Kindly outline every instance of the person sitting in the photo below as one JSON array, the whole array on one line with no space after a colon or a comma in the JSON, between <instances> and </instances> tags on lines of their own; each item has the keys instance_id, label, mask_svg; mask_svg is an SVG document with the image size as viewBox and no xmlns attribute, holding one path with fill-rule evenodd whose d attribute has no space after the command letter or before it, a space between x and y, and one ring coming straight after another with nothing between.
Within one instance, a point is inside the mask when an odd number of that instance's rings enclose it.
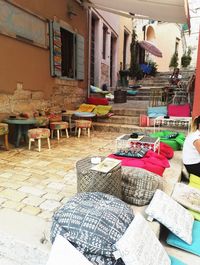
<instances>
[{"instance_id":1,"label":"person sitting","mask_svg":"<svg viewBox=\"0 0 200 265\"><path fill-rule=\"evenodd\" d=\"M171 76L170 75L169 83L172 85L174 85L178 87L181 87L181 83L182 75L181 76L179 68L175 68Z\"/></svg>"},{"instance_id":2,"label":"person sitting","mask_svg":"<svg viewBox=\"0 0 200 265\"><path fill-rule=\"evenodd\" d=\"M183 145L183 149L182 154L183 162L188 172L188 173L193 174L199 177L200 177L200 116L199 116L195 118L192 125L192 132L187 136Z\"/></svg>"}]
</instances>

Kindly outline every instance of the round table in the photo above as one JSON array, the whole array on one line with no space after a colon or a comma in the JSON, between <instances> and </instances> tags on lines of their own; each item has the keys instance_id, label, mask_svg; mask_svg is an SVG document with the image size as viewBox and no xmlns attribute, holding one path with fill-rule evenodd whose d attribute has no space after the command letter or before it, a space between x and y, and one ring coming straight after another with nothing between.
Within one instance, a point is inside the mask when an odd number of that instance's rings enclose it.
<instances>
[{"instance_id":1,"label":"round table","mask_svg":"<svg viewBox=\"0 0 200 265\"><path fill-rule=\"evenodd\" d=\"M90 119L96 116L96 114L91 112L74 112L74 115L80 118Z\"/></svg>"},{"instance_id":2,"label":"round table","mask_svg":"<svg viewBox=\"0 0 200 265\"><path fill-rule=\"evenodd\" d=\"M5 119L4 122L10 125L14 125L15 126L14 135L14 139L15 147L19 147L20 143L20 141L22 137L23 136L26 142L28 135L28 130L32 124L33 125L37 123L36 119L35 119L17 118L15 119Z\"/></svg>"},{"instance_id":3,"label":"round table","mask_svg":"<svg viewBox=\"0 0 200 265\"><path fill-rule=\"evenodd\" d=\"M121 180L122 182L121 175L121 166L120 164L111 169L110 171L106 173L98 171L92 170L91 168L95 165L91 163L91 157L87 157L83 159L78 161L77 161L76 165L77 175L77 191L80 192L101 192L113 195L121 199L122 194L121 193L122 189ZM101 160L105 159L101 156Z\"/></svg>"}]
</instances>

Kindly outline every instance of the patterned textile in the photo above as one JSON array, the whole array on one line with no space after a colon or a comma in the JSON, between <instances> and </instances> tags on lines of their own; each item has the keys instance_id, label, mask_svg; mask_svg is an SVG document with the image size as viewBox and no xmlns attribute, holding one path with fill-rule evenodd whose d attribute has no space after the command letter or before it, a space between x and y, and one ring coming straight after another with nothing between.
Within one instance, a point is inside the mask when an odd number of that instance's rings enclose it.
<instances>
[{"instance_id":1,"label":"patterned textile","mask_svg":"<svg viewBox=\"0 0 200 265\"><path fill-rule=\"evenodd\" d=\"M36 125L35 123L36 127L47 126L48 126L49 122L49 118L45 116L38 116L40 117L35 117L36 121Z\"/></svg>"},{"instance_id":2,"label":"patterned textile","mask_svg":"<svg viewBox=\"0 0 200 265\"><path fill-rule=\"evenodd\" d=\"M149 205L145 211L147 215L148 215L152 218L157 220L166 227L173 233L184 241L188 244L192 244L192 231L194 220L193 216L189 213L189 211L179 204L165 193L158 189L155 193L154 196Z\"/></svg>"},{"instance_id":3,"label":"patterned textile","mask_svg":"<svg viewBox=\"0 0 200 265\"><path fill-rule=\"evenodd\" d=\"M60 121L61 122L51 122L50 125L50 129L52 130L56 130L67 129L69 126L68 122L64 122Z\"/></svg>"},{"instance_id":4,"label":"patterned textile","mask_svg":"<svg viewBox=\"0 0 200 265\"><path fill-rule=\"evenodd\" d=\"M116 250L115 243L124 233L134 217L133 213L126 203L115 197L104 193L95 192L93 193L82 193L78 194L72 198L61 208L54 214L51 232L51 241L53 242L57 234L60 234L68 240L94 264L101 265L108 265L121 264L117 263L112 253Z\"/></svg>"},{"instance_id":5,"label":"patterned textile","mask_svg":"<svg viewBox=\"0 0 200 265\"><path fill-rule=\"evenodd\" d=\"M91 157L87 157L81 160L80 160L76 163L77 177L77 191L80 192L102 192L113 195L121 199L122 194L121 177L121 167L122 166L118 165L108 172L106 173L101 172L93 170L91 170L92 165L91 162Z\"/></svg>"},{"instance_id":6,"label":"patterned textile","mask_svg":"<svg viewBox=\"0 0 200 265\"><path fill-rule=\"evenodd\" d=\"M0 123L0 135L3 135L8 134L8 124L2 123Z\"/></svg>"},{"instance_id":7,"label":"patterned textile","mask_svg":"<svg viewBox=\"0 0 200 265\"><path fill-rule=\"evenodd\" d=\"M51 113L53 114L50 114L48 118L49 118L49 122L51 123L52 122L58 122L62 121L62 114L57 114Z\"/></svg>"},{"instance_id":8,"label":"patterned textile","mask_svg":"<svg viewBox=\"0 0 200 265\"><path fill-rule=\"evenodd\" d=\"M142 206L148 204L152 198L157 188L158 189L163 189L163 182L162 178L158 175L146 170L141 168L127 167L123 166L125 167L122 167L122 197L124 201L130 204L132 204Z\"/></svg>"},{"instance_id":9,"label":"patterned textile","mask_svg":"<svg viewBox=\"0 0 200 265\"><path fill-rule=\"evenodd\" d=\"M86 120L76 120L75 123L76 123L76 127L79 128L91 128L92 124L92 121Z\"/></svg>"},{"instance_id":10,"label":"patterned textile","mask_svg":"<svg viewBox=\"0 0 200 265\"><path fill-rule=\"evenodd\" d=\"M147 153L148 149L144 148L141 148L141 149L137 151L138 150L132 150L128 148L124 150L121 150L115 153L115 155L119 156L128 157L142 158Z\"/></svg>"},{"instance_id":11,"label":"patterned textile","mask_svg":"<svg viewBox=\"0 0 200 265\"><path fill-rule=\"evenodd\" d=\"M28 132L28 137L33 139L48 138L50 137L50 130L46 128L36 128L34 129L29 129Z\"/></svg>"},{"instance_id":12,"label":"patterned textile","mask_svg":"<svg viewBox=\"0 0 200 265\"><path fill-rule=\"evenodd\" d=\"M126 265L151 265L149 264L158 265L171 265L170 259L167 253L162 245L156 236L149 224L144 218L141 214L137 214L129 226L124 234L116 243L117 250L119 251L119 254Z\"/></svg>"}]
</instances>

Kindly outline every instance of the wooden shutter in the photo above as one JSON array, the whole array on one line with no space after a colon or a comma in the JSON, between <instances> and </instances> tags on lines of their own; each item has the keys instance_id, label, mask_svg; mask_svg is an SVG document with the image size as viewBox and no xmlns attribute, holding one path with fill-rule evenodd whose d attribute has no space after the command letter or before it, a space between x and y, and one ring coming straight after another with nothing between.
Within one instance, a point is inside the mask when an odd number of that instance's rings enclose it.
<instances>
[{"instance_id":1,"label":"wooden shutter","mask_svg":"<svg viewBox=\"0 0 200 265\"><path fill-rule=\"evenodd\" d=\"M79 80L84 80L84 37L78 34L76 36L76 78Z\"/></svg>"},{"instance_id":2,"label":"wooden shutter","mask_svg":"<svg viewBox=\"0 0 200 265\"><path fill-rule=\"evenodd\" d=\"M61 50L61 39L60 24L56 22L50 21L49 25L50 27L49 31L50 33L50 63L51 75L55 77L59 77L62 75L61 72L61 65L62 61Z\"/></svg>"}]
</instances>

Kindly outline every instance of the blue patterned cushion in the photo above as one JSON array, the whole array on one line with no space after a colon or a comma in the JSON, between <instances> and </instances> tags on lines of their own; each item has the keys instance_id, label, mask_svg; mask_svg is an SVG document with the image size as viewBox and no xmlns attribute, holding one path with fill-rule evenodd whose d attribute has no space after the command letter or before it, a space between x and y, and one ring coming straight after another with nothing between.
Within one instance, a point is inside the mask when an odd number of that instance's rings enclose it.
<instances>
[{"instance_id":1,"label":"blue patterned cushion","mask_svg":"<svg viewBox=\"0 0 200 265\"><path fill-rule=\"evenodd\" d=\"M130 149L128 150L121 150L115 153L114 155L125 157L141 158L144 157L145 153L146 154L148 150L147 148L141 148L139 151L135 151Z\"/></svg>"},{"instance_id":2,"label":"blue patterned cushion","mask_svg":"<svg viewBox=\"0 0 200 265\"><path fill-rule=\"evenodd\" d=\"M114 258L112 253L116 250L115 243L122 236L134 217L132 210L122 201L114 196L98 192L92 193L80 193L72 198L61 208L53 215L53 222L51 230L51 241L53 242L57 234L60 234L67 239L81 252L94 264L111 265L118 264Z\"/></svg>"}]
</instances>

